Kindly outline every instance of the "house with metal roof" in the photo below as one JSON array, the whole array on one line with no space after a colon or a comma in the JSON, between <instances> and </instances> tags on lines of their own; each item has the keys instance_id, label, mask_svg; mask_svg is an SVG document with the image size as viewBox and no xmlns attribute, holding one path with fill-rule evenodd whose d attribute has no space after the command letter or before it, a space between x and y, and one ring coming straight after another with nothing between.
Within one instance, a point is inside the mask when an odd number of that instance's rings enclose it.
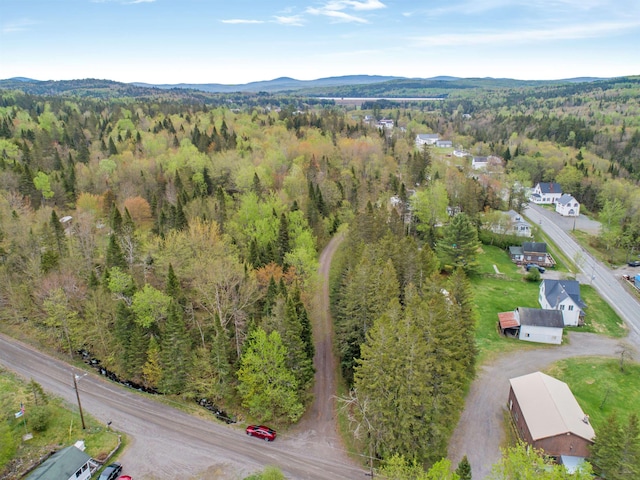
<instances>
[{"instance_id":1,"label":"house with metal roof","mask_svg":"<svg viewBox=\"0 0 640 480\"><path fill-rule=\"evenodd\" d=\"M563 194L560 184L551 182L539 182L533 189L530 197L530 201L537 204L555 204Z\"/></svg>"},{"instance_id":2,"label":"house with metal roof","mask_svg":"<svg viewBox=\"0 0 640 480\"><path fill-rule=\"evenodd\" d=\"M584 310L587 306L582 300L580 294L580 285L578 281L574 280L559 280L545 279L540 283L539 300L540 308L557 310L562 313L565 326L577 326L584 324Z\"/></svg>"},{"instance_id":3,"label":"house with metal roof","mask_svg":"<svg viewBox=\"0 0 640 480\"><path fill-rule=\"evenodd\" d=\"M579 216L580 208L580 204L572 195L568 194L564 194L557 200L555 208L557 213L563 216L571 216L575 217Z\"/></svg>"},{"instance_id":4,"label":"house with metal roof","mask_svg":"<svg viewBox=\"0 0 640 480\"><path fill-rule=\"evenodd\" d=\"M90 456L75 446L70 446L56 452L52 455L26 477L26 480L88 480L91 476L91 466L92 460Z\"/></svg>"},{"instance_id":5,"label":"house with metal roof","mask_svg":"<svg viewBox=\"0 0 640 480\"><path fill-rule=\"evenodd\" d=\"M415 143L417 147L421 147L425 145L434 145L439 139L439 135L437 134L417 134L416 136Z\"/></svg>"},{"instance_id":6,"label":"house with metal roof","mask_svg":"<svg viewBox=\"0 0 640 480\"><path fill-rule=\"evenodd\" d=\"M540 372L535 372L530 374L510 379L510 387L508 399L508 407L518 432L523 441L538 449L542 449L548 455L558 458L562 456L585 458L589 456L589 448L593 443L595 432L589 421L589 417L583 412L567 384Z\"/></svg>"}]
</instances>

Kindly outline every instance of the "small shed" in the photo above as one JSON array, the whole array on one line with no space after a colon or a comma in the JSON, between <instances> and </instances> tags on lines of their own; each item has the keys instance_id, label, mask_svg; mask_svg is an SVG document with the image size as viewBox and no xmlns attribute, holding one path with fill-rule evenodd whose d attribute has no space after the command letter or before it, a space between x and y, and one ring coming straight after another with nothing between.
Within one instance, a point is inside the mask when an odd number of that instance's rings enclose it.
<instances>
[{"instance_id":1,"label":"small shed","mask_svg":"<svg viewBox=\"0 0 640 480\"><path fill-rule=\"evenodd\" d=\"M56 452L52 455L26 477L26 480L88 480L91 476L91 457L75 446L70 446Z\"/></svg>"},{"instance_id":2,"label":"small shed","mask_svg":"<svg viewBox=\"0 0 640 480\"><path fill-rule=\"evenodd\" d=\"M508 405L517 430L523 441L538 449L542 449L548 455L558 458L562 456L583 458L588 457L595 433L587 415L583 412L569 388L567 384L540 372L535 372L530 374L510 379L510 387Z\"/></svg>"}]
</instances>

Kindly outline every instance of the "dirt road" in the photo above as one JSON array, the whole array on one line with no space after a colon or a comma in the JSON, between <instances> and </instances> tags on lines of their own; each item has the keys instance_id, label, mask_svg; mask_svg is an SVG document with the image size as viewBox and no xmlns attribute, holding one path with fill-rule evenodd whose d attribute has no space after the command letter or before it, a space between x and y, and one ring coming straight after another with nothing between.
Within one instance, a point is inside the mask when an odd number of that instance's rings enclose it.
<instances>
[{"instance_id":1,"label":"dirt road","mask_svg":"<svg viewBox=\"0 0 640 480\"><path fill-rule=\"evenodd\" d=\"M137 480L186 479L210 480L217 479L240 479L268 465L277 465L289 479L362 479L365 472L348 458L343 449L336 431L334 412L335 405L336 363L332 347L332 326L328 306L328 285L326 281L332 256L340 242L339 236L333 240L321 255L320 276L325 280L313 310L314 336L316 351L314 362L316 369L315 401L299 425L290 432L279 432L277 441L269 443L245 435L243 425L227 426L213 420L199 419L108 381L92 372L81 378L78 384L83 410L105 423L111 420L113 429L123 432L129 437L130 443L119 460L124 464L124 472ZM27 379L34 378L45 390L63 398L72 406L77 405L73 387L73 374L84 374L80 370L8 337L0 335L0 364Z\"/></svg>"}]
</instances>

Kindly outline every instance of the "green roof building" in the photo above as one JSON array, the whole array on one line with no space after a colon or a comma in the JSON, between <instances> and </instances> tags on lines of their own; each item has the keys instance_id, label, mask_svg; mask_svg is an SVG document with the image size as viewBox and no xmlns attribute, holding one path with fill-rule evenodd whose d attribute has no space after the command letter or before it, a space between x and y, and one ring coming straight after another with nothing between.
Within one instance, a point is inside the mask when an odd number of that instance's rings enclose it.
<instances>
[{"instance_id":1,"label":"green roof building","mask_svg":"<svg viewBox=\"0 0 640 480\"><path fill-rule=\"evenodd\" d=\"M74 446L69 446L55 453L29 474L25 480L88 480L91 476L91 470L90 465L91 457L76 447Z\"/></svg>"}]
</instances>

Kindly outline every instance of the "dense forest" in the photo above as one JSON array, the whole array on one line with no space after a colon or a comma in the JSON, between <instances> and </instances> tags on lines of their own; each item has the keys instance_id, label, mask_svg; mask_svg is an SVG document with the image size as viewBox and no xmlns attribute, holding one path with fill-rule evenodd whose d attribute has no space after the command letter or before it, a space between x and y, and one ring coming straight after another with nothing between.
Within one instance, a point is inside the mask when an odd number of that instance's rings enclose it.
<instances>
[{"instance_id":1,"label":"dense forest","mask_svg":"<svg viewBox=\"0 0 640 480\"><path fill-rule=\"evenodd\" d=\"M494 211L524 208L527 188L540 181L557 181L606 224L600 242L640 250L640 122L637 79L610 83L488 89L431 103L392 104L373 102L364 109L345 108L305 97L262 94L211 95L147 90L138 98L100 81L80 94L25 93L18 90L0 90L0 328L7 332L28 331L30 336L71 357L84 350L118 375L151 390L195 400L205 398L233 413L244 413L264 421L295 422L308 406L314 371L310 299L317 287L318 253L339 229L346 233L332 295L337 351L357 422L371 426L365 437L369 451L384 459L397 454L431 465L446 454L446 446L475 370L474 308L467 276L475 274L475 255ZM498 155L503 167L480 175L470 172L469 159L452 156L450 151L415 147L415 134L434 132L474 155ZM364 120L365 115L395 119L396 129L386 130Z\"/></svg>"}]
</instances>

